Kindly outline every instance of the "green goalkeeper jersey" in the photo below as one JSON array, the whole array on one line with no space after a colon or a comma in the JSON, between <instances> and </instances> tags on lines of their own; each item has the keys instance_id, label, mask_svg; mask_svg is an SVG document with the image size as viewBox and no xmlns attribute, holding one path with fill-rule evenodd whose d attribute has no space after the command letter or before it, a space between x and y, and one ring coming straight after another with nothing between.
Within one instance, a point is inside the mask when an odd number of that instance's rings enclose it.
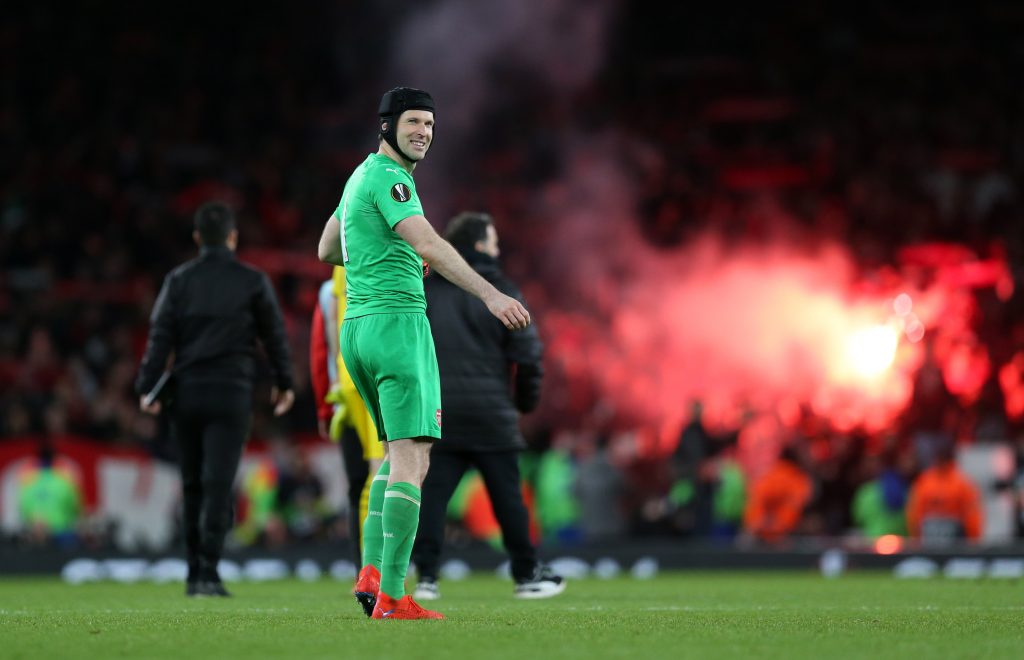
<instances>
[{"instance_id":1,"label":"green goalkeeper jersey","mask_svg":"<svg viewBox=\"0 0 1024 660\"><path fill-rule=\"evenodd\" d=\"M412 247L394 231L395 225L403 219L424 213L411 174L387 156L371 153L364 162L356 168L346 184L335 217L341 224L340 237L346 276L347 304L345 319L380 313L426 312L426 301L424 292L422 260Z\"/></svg>"}]
</instances>

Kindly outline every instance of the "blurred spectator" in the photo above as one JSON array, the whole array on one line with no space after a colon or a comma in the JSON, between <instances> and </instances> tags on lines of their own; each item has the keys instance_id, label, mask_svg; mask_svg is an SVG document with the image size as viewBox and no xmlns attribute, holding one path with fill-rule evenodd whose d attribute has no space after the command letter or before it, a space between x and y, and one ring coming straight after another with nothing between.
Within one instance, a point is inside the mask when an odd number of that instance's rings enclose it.
<instances>
[{"instance_id":1,"label":"blurred spectator","mask_svg":"<svg viewBox=\"0 0 1024 660\"><path fill-rule=\"evenodd\" d=\"M891 454L884 455L871 455L866 458L866 471L869 477L857 490L853 499L851 515L855 525L866 538L873 539L886 535L896 535L905 536L907 532L905 510L909 488L906 480L896 466Z\"/></svg>"},{"instance_id":2,"label":"blurred spectator","mask_svg":"<svg viewBox=\"0 0 1024 660\"><path fill-rule=\"evenodd\" d=\"M577 465L573 493L579 507L579 525L585 540L598 541L620 536L626 531L626 519L622 508L624 484L624 479L619 468L614 465L609 454L607 436L600 434L593 438L585 438L577 446Z\"/></svg>"},{"instance_id":3,"label":"blurred spectator","mask_svg":"<svg viewBox=\"0 0 1024 660\"><path fill-rule=\"evenodd\" d=\"M718 455L706 464L704 470L704 479L712 484L713 492L712 499L711 538L717 541L730 541L736 537L742 525L747 495L746 478L735 456L735 444L729 444L722 448Z\"/></svg>"},{"instance_id":4,"label":"blurred spectator","mask_svg":"<svg viewBox=\"0 0 1024 660\"><path fill-rule=\"evenodd\" d=\"M915 375L912 399L904 416L904 423L922 465L931 465L941 445L948 444L955 431L956 400L947 387L943 372L935 354L935 342L930 339L924 342L925 348L924 360Z\"/></svg>"},{"instance_id":5,"label":"blurred spectator","mask_svg":"<svg viewBox=\"0 0 1024 660\"><path fill-rule=\"evenodd\" d=\"M289 448L286 468L279 473L277 490L276 507L282 518L290 540L307 541L324 537L331 512L324 499L324 485L313 471L307 454L293 447Z\"/></svg>"},{"instance_id":6,"label":"blurred spectator","mask_svg":"<svg viewBox=\"0 0 1024 660\"><path fill-rule=\"evenodd\" d=\"M813 483L802 466L803 462L797 450L791 446L786 446L773 466L753 482L744 514L744 531L760 541L777 542L786 538L798 531L806 508L813 494Z\"/></svg>"},{"instance_id":7,"label":"blurred spectator","mask_svg":"<svg viewBox=\"0 0 1024 660\"><path fill-rule=\"evenodd\" d=\"M287 539L287 530L277 510L279 479L278 467L270 457L260 457L250 468L241 481L241 489L238 495L239 502L236 525L232 533L232 543L244 546L262 544L273 547L283 544Z\"/></svg>"},{"instance_id":8,"label":"blurred spectator","mask_svg":"<svg viewBox=\"0 0 1024 660\"><path fill-rule=\"evenodd\" d=\"M948 442L938 447L934 465L923 472L914 482L911 488L907 508L907 525L911 536L929 544L947 544L956 539L978 540L981 536L983 525L983 514L977 488L956 465L954 443Z\"/></svg>"},{"instance_id":9,"label":"blurred spectator","mask_svg":"<svg viewBox=\"0 0 1024 660\"><path fill-rule=\"evenodd\" d=\"M674 527L679 531L704 535L709 531L711 514L712 486L702 478L702 469L707 456L713 452L712 439L704 426L702 418L703 407L700 401L694 400L690 406L690 419L684 427L670 461L672 484L668 499L673 512Z\"/></svg>"},{"instance_id":10,"label":"blurred spectator","mask_svg":"<svg viewBox=\"0 0 1024 660\"><path fill-rule=\"evenodd\" d=\"M574 444L573 439L566 431L555 437L552 447L542 454L535 472L535 486L538 520L545 539L567 542L578 541L580 536L579 526L580 518L579 506L574 493L576 470L569 448Z\"/></svg>"},{"instance_id":11,"label":"blurred spectator","mask_svg":"<svg viewBox=\"0 0 1024 660\"><path fill-rule=\"evenodd\" d=\"M82 511L82 498L79 486L71 473L55 464L54 450L45 442L39 449L35 463L25 467L18 476L17 496L19 513L25 539L32 545L52 544L66 548L76 546L78 541L76 526Z\"/></svg>"},{"instance_id":12,"label":"blurred spectator","mask_svg":"<svg viewBox=\"0 0 1024 660\"><path fill-rule=\"evenodd\" d=\"M865 441L863 437L845 434L828 434L812 446L820 447L824 454L812 467L811 473L816 484L816 496L812 504L815 526L814 532L833 537L842 536L852 524L850 505L859 484L863 478L858 469Z\"/></svg>"}]
</instances>

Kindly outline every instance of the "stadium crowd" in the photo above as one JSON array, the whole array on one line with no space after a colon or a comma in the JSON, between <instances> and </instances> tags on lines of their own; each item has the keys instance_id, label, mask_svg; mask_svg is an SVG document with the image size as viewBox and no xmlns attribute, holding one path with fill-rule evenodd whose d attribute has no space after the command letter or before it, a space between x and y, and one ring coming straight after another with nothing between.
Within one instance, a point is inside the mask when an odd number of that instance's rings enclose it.
<instances>
[{"instance_id":1,"label":"stadium crowd","mask_svg":"<svg viewBox=\"0 0 1024 660\"><path fill-rule=\"evenodd\" d=\"M809 4L736 22L712 7L698 22L681 8L626 9L607 67L586 89L567 99L513 66L492 72L500 85L518 86L517 102L484 107L477 120L510 130L469 133L477 157L433 210L441 217L469 207L489 210L501 231L507 271L521 283L548 346L544 402L523 424L532 449L525 459L541 534L565 542L630 534L671 534L775 542L795 534L922 534L920 492L943 457L978 439L1011 447L1021 468L997 487L1021 500L1024 493L1024 201L1019 48L1011 47L1024 15L1013 3L990 2L961 13L932 7L926 14L869 3L850 16ZM239 256L271 273L282 304L295 362L297 404L283 421L257 410L255 438L313 438L317 424L304 359L318 284L330 274L315 258L316 236L339 195L344 175L372 146L372 120L356 112L391 84L356 61L367 36L333 33L341 11L325 3L305 16L279 8L257 16L211 7L209 21L197 25L163 7L163 20L100 8L86 32L42 4L21 5L0 29L2 84L0 199L0 438L76 436L120 446L141 446L163 461L176 452L159 422L141 414L131 389L162 274L191 254L189 219L199 203L218 197L237 207L244 230ZM961 329L973 348L961 361L939 345L917 375L911 406L885 435L841 431L807 411L786 427L766 410L754 410L738 428L710 431L701 424L699 402L680 401L682 427L667 444L615 411L584 381L567 372L560 351L587 351L549 312L569 303L555 266L531 259L557 218L536 213L532 198L559 180L557 131L569 125L611 129L644 141L658 154L645 169L635 215L645 238L659 250L674 250L708 228L747 239L838 240L848 247L865 274L905 259L913 246L940 244L1006 270L964 285L971 326ZM242 485L254 513L279 522L244 528L240 542L326 537L343 529L317 503L321 490L300 459L288 454L278 464L284 496L269 502L261 481ZM734 455L743 433L760 433L770 423L785 451L752 469ZM956 534L978 537L979 494L964 486ZM773 511L773 488L791 493L794 500Z\"/></svg>"}]
</instances>

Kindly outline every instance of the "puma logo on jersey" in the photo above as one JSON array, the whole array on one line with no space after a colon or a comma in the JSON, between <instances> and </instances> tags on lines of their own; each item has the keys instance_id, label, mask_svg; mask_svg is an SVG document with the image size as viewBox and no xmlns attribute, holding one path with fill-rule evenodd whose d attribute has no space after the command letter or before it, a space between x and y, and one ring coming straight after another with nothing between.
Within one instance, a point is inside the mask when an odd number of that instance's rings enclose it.
<instances>
[{"instance_id":1,"label":"puma logo on jersey","mask_svg":"<svg viewBox=\"0 0 1024 660\"><path fill-rule=\"evenodd\" d=\"M399 174L399 170L392 168L385 168L385 171L388 172L392 172L396 174Z\"/></svg>"},{"instance_id":2,"label":"puma logo on jersey","mask_svg":"<svg viewBox=\"0 0 1024 660\"><path fill-rule=\"evenodd\" d=\"M411 197L411 192L408 186L403 183L397 183L392 187L390 192L393 199L398 202L407 202Z\"/></svg>"}]
</instances>

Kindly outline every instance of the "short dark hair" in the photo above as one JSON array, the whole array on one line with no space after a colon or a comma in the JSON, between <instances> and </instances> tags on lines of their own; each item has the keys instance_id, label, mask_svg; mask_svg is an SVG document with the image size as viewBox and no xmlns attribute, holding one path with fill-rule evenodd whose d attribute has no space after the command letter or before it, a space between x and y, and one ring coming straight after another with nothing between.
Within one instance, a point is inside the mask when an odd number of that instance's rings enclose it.
<instances>
[{"instance_id":1,"label":"short dark hair","mask_svg":"<svg viewBox=\"0 0 1024 660\"><path fill-rule=\"evenodd\" d=\"M493 225L493 219L489 214L481 212L463 212L451 219L446 226L443 237L448 241L461 253L465 253L473 251L477 242L486 239L487 233L487 227Z\"/></svg>"},{"instance_id":2,"label":"short dark hair","mask_svg":"<svg viewBox=\"0 0 1024 660\"><path fill-rule=\"evenodd\" d=\"M233 210L226 203L218 201L213 201L203 204L196 212L194 218L194 226L200 237L202 245L223 245L226 241L229 233L236 228Z\"/></svg>"}]
</instances>

